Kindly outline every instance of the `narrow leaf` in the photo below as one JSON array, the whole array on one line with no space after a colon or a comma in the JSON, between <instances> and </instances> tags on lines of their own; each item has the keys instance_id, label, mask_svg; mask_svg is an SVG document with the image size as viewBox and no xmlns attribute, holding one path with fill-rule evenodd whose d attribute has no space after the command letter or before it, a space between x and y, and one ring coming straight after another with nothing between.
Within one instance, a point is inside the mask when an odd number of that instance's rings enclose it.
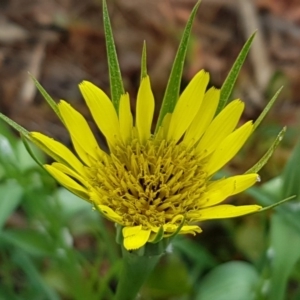
<instances>
[{"instance_id":1,"label":"narrow leaf","mask_svg":"<svg viewBox=\"0 0 300 300\"><path fill-rule=\"evenodd\" d=\"M37 79L32 76L34 75L29 74L34 82L35 85L41 94L53 110L62 122L63 122L62 117L60 115L59 110L57 106L57 104L52 98L46 91L38 81Z\"/></svg>"},{"instance_id":2,"label":"narrow leaf","mask_svg":"<svg viewBox=\"0 0 300 300\"><path fill-rule=\"evenodd\" d=\"M141 80L147 76L147 62L146 47L146 43L144 40L142 52L141 65Z\"/></svg>"},{"instance_id":3,"label":"narrow leaf","mask_svg":"<svg viewBox=\"0 0 300 300\"><path fill-rule=\"evenodd\" d=\"M1 113L0 114L0 118L20 133L27 137L29 136L29 132L24 128L12 120Z\"/></svg>"},{"instance_id":4,"label":"narrow leaf","mask_svg":"<svg viewBox=\"0 0 300 300\"><path fill-rule=\"evenodd\" d=\"M185 59L192 26L196 13L201 1L198 1L194 7L189 18L183 33L181 40L172 68L166 89L161 108L156 127L156 133L164 118L167 113L172 113L174 109L179 96L181 80L182 76L183 68Z\"/></svg>"},{"instance_id":5,"label":"narrow leaf","mask_svg":"<svg viewBox=\"0 0 300 300\"><path fill-rule=\"evenodd\" d=\"M288 282L293 270L298 270L297 265L297 261L299 261L300 255L300 237L299 232L297 232L278 214L274 214L271 219L270 238L270 248L275 252L272 252L276 254L270 257L271 269L270 283L269 287L268 298L269 299L283 300L288 298L287 296L289 292L288 287L289 287ZM292 299L300 299L296 297Z\"/></svg>"},{"instance_id":6,"label":"narrow leaf","mask_svg":"<svg viewBox=\"0 0 300 300\"><path fill-rule=\"evenodd\" d=\"M220 99L219 104L217 110L217 114L223 109L228 101L241 68L244 63L245 60L250 49L252 43L256 33L255 31L246 42L238 56L230 71L223 84L221 90Z\"/></svg>"},{"instance_id":7,"label":"narrow leaf","mask_svg":"<svg viewBox=\"0 0 300 300\"><path fill-rule=\"evenodd\" d=\"M20 203L22 198L23 189L22 188L17 182L13 181L8 181L6 182L1 184L0 187L1 200L0 203L0 231L1 231L8 218Z\"/></svg>"},{"instance_id":8,"label":"narrow leaf","mask_svg":"<svg viewBox=\"0 0 300 300\"><path fill-rule=\"evenodd\" d=\"M106 46L108 62L109 74L110 82L111 96L112 102L118 114L119 108L119 103L121 95L125 93L124 91L122 79L117 56L112 30L106 2L107 1L103 0L103 18L105 38L106 42Z\"/></svg>"},{"instance_id":9,"label":"narrow leaf","mask_svg":"<svg viewBox=\"0 0 300 300\"><path fill-rule=\"evenodd\" d=\"M202 278L200 284L197 283L198 293L192 298L196 300L222 300L226 299L235 300L251 300L256 299L255 294L259 281L259 275L255 267L249 263L240 261L233 261L224 263L214 268Z\"/></svg>"},{"instance_id":10,"label":"narrow leaf","mask_svg":"<svg viewBox=\"0 0 300 300\"><path fill-rule=\"evenodd\" d=\"M256 121L255 121L253 130L255 130L257 128L264 118L275 102L277 98L283 87L281 87L275 94L264 109Z\"/></svg>"},{"instance_id":11,"label":"narrow leaf","mask_svg":"<svg viewBox=\"0 0 300 300\"><path fill-rule=\"evenodd\" d=\"M286 131L286 127L284 127L280 132L271 146L263 156L255 165L245 172L245 174L256 173L260 170L262 169L262 168L268 161L273 154L276 149L281 141L282 141L284 135Z\"/></svg>"},{"instance_id":12,"label":"narrow leaf","mask_svg":"<svg viewBox=\"0 0 300 300\"><path fill-rule=\"evenodd\" d=\"M17 267L19 267L28 279L28 285L32 287L32 289L36 291L38 295L43 295L42 298L52 300L59 300L60 298L54 288L47 284L45 279L38 268L36 263L30 256L25 254L21 249L13 252L12 260L12 264ZM53 255L52 253L47 255ZM36 296L35 299L40 296Z\"/></svg>"},{"instance_id":13,"label":"narrow leaf","mask_svg":"<svg viewBox=\"0 0 300 300\"><path fill-rule=\"evenodd\" d=\"M284 169L282 176L283 180L282 197L284 197L288 196L292 194L296 194L300 199L300 188L299 184L300 172L299 164L300 166L300 140L295 147Z\"/></svg>"}]
</instances>

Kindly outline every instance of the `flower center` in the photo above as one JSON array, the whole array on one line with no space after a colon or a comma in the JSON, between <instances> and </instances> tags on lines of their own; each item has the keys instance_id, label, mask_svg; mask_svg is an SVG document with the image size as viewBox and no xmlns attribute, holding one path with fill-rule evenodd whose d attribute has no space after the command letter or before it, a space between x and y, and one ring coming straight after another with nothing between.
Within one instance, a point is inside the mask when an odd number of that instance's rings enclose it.
<instances>
[{"instance_id":1,"label":"flower center","mask_svg":"<svg viewBox=\"0 0 300 300\"><path fill-rule=\"evenodd\" d=\"M146 229L163 225L172 221L173 218L179 215L185 215L186 212L199 208L198 200L206 188L207 175L203 169L205 162L196 152L195 148L188 148L181 144L167 143L165 140L161 141L149 140L146 145L141 145L138 140L133 140L130 145L118 145L103 166L93 171L94 174L92 184L101 200L100 204L107 205L123 218L123 226L130 226L141 225Z\"/></svg>"}]
</instances>

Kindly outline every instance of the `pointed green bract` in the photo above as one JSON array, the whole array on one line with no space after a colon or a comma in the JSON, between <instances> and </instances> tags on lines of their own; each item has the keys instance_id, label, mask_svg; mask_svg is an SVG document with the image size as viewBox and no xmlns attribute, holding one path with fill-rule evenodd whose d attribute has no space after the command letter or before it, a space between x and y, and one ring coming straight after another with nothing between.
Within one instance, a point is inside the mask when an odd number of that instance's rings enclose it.
<instances>
[{"instance_id":1,"label":"pointed green bract","mask_svg":"<svg viewBox=\"0 0 300 300\"><path fill-rule=\"evenodd\" d=\"M147 76L147 60L146 47L146 43L144 40L142 52L141 65L141 76L140 80L143 81L141 80Z\"/></svg>"},{"instance_id":2,"label":"pointed green bract","mask_svg":"<svg viewBox=\"0 0 300 300\"><path fill-rule=\"evenodd\" d=\"M284 135L286 131L286 127L284 127L280 132L271 146L261 159L252 167L247 171L246 170L245 174L256 173L265 165L273 154L276 149L283 138Z\"/></svg>"},{"instance_id":3,"label":"pointed green bract","mask_svg":"<svg viewBox=\"0 0 300 300\"><path fill-rule=\"evenodd\" d=\"M157 233L157 234L155 238L151 243L155 244L156 243L157 243L163 239L164 235L164 231L163 226L161 226L158 232Z\"/></svg>"},{"instance_id":4,"label":"pointed green bract","mask_svg":"<svg viewBox=\"0 0 300 300\"><path fill-rule=\"evenodd\" d=\"M294 196L291 196L275 203L266 207L264 207L257 211L253 213L250 214L258 213L272 209L278 206L291 200L296 198L296 195L292 195Z\"/></svg>"},{"instance_id":5,"label":"pointed green bract","mask_svg":"<svg viewBox=\"0 0 300 300\"><path fill-rule=\"evenodd\" d=\"M173 234L169 236L169 242L170 242L179 234L181 229L185 223L185 218L186 220L185 215L184 217L176 230Z\"/></svg>"},{"instance_id":6,"label":"pointed green bract","mask_svg":"<svg viewBox=\"0 0 300 300\"><path fill-rule=\"evenodd\" d=\"M52 98L46 91L38 81L38 80L29 73L29 74L34 82L35 85L44 98L62 122L63 122L62 118L61 117L58 109L57 104Z\"/></svg>"},{"instance_id":7,"label":"pointed green bract","mask_svg":"<svg viewBox=\"0 0 300 300\"><path fill-rule=\"evenodd\" d=\"M7 123L9 125L19 132L19 133L23 135L27 138L29 137L29 132L24 128L12 120L1 113L0 114L0 119L1 119Z\"/></svg>"},{"instance_id":8,"label":"pointed green bract","mask_svg":"<svg viewBox=\"0 0 300 300\"><path fill-rule=\"evenodd\" d=\"M278 97L278 96L281 91L283 87L281 87L275 94L264 109L256 121L255 121L253 130L255 130L259 125L266 115L271 108Z\"/></svg>"},{"instance_id":9,"label":"pointed green bract","mask_svg":"<svg viewBox=\"0 0 300 300\"><path fill-rule=\"evenodd\" d=\"M104 29L106 44L108 62L109 74L110 83L111 95L112 102L118 114L119 111L119 103L121 95L125 93L124 91L122 79L117 56L113 35L108 12L106 2L107 1L103 0L103 17Z\"/></svg>"},{"instance_id":10,"label":"pointed green bract","mask_svg":"<svg viewBox=\"0 0 300 300\"><path fill-rule=\"evenodd\" d=\"M29 154L32 158L38 165L44 169L43 166L43 165L38 159L32 150L28 142L28 139L22 134L21 133L21 138L26 149Z\"/></svg>"},{"instance_id":11,"label":"pointed green bract","mask_svg":"<svg viewBox=\"0 0 300 300\"><path fill-rule=\"evenodd\" d=\"M252 43L255 36L256 32L252 34L243 47L224 82L221 89L220 98L219 104L217 110L217 114L223 109L228 101L241 68L245 60L250 49Z\"/></svg>"},{"instance_id":12,"label":"pointed green bract","mask_svg":"<svg viewBox=\"0 0 300 300\"><path fill-rule=\"evenodd\" d=\"M185 59L192 26L196 13L201 1L198 1L193 9L191 14L189 18L182 36L180 44L173 64L171 72L163 99L161 108L156 127L156 132L163 121L164 117L167 113L172 113L173 111L179 96L181 80L183 69Z\"/></svg>"}]
</instances>

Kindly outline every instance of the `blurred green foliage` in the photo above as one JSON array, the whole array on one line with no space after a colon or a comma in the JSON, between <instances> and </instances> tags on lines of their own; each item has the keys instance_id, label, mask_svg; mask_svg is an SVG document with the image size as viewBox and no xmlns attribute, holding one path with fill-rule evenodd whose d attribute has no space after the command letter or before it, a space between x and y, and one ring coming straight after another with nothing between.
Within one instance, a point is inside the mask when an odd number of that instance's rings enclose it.
<instances>
[{"instance_id":1,"label":"blurred green foliage","mask_svg":"<svg viewBox=\"0 0 300 300\"><path fill-rule=\"evenodd\" d=\"M21 140L13 135L2 122L0 129L0 299L22 300L49 299L84 299L88 300L113 299L121 263L119 245L114 241L115 229L108 223L87 203L57 185L53 179L30 158ZM170 253L163 258L141 291L141 299L249 300L295 300L300 299L300 270L299 266L300 250L300 213L299 196L294 199L268 212L231 220L203 223L204 232L194 238L183 236L177 237L168 249ZM300 194L300 143L295 149L282 175L246 192L259 203L265 206L270 205L287 197ZM41 162L45 162L45 157L36 149L32 149ZM239 201L248 201L242 197Z\"/></svg>"}]
</instances>

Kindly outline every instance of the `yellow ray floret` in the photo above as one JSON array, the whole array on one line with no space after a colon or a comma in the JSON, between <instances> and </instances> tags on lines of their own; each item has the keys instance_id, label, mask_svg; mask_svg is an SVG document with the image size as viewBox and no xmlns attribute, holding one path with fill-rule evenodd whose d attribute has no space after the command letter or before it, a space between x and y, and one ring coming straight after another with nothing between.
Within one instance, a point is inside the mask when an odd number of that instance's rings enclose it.
<instances>
[{"instance_id":1,"label":"yellow ray floret","mask_svg":"<svg viewBox=\"0 0 300 300\"><path fill-rule=\"evenodd\" d=\"M98 159L100 154L100 150L97 142L85 119L81 114L71 107L72 106L63 100L58 104L58 108L63 119L65 125L69 132L75 149L77 153L84 163L89 166L92 166L94 162Z\"/></svg>"},{"instance_id":2,"label":"yellow ray floret","mask_svg":"<svg viewBox=\"0 0 300 300\"><path fill-rule=\"evenodd\" d=\"M82 94L96 123L100 130L106 138L109 145L115 145L120 139L119 121L115 110L112 103L105 93L100 89L93 84L87 81L83 81L79 86Z\"/></svg>"},{"instance_id":3,"label":"yellow ray floret","mask_svg":"<svg viewBox=\"0 0 300 300\"><path fill-rule=\"evenodd\" d=\"M202 209L198 212L192 212L187 214L188 216L196 221L202 221L212 219L219 219L236 217L255 212L261 209L261 206L257 205L248 205L238 206L223 204L224 205L219 205Z\"/></svg>"},{"instance_id":4,"label":"yellow ray floret","mask_svg":"<svg viewBox=\"0 0 300 300\"><path fill-rule=\"evenodd\" d=\"M219 144L234 130L239 120L244 109L244 104L239 100L234 100L225 107L213 120L206 130L203 136L198 144L197 148L201 153L205 153L207 155L214 151Z\"/></svg>"},{"instance_id":5,"label":"yellow ray floret","mask_svg":"<svg viewBox=\"0 0 300 300\"><path fill-rule=\"evenodd\" d=\"M139 226L129 227L125 227L123 228L124 246L127 250L128 249L134 250L140 248L145 245L148 240L150 236L151 230L147 229L148 230L144 230L140 224Z\"/></svg>"},{"instance_id":6,"label":"yellow ray floret","mask_svg":"<svg viewBox=\"0 0 300 300\"><path fill-rule=\"evenodd\" d=\"M147 76L142 79L140 87L138 92L136 110L136 125L139 137L141 144L144 144L150 138L151 134L151 128L154 110L154 99L153 94L151 88L149 76Z\"/></svg>"},{"instance_id":7,"label":"yellow ray floret","mask_svg":"<svg viewBox=\"0 0 300 300\"><path fill-rule=\"evenodd\" d=\"M211 122L215 114L219 101L220 94L220 90L213 88L211 88L204 96L202 103L193 121L186 132L184 138L184 142L188 145L193 145L201 138L208 126Z\"/></svg>"},{"instance_id":8,"label":"yellow ray floret","mask_svg":"<svg viewBox=\"0 0 300 300\"><path fill-rule=\"evenodd\" d=\"M81 173L83 169L83 165L78 159L67 147L51 138L48 137L40 133L36 132L31 132L30 135L31 140L50 156L57 161L69 166L78 172Z\"/></svg>"},{"instance_id":9,"label":"yellow ray floret","mask_svg":"<svg viewBox=\"0 0 300 300\"><path fill-rule=\"evenodd\" d=\"M71 178L69 176L53 166L49 165L44 165L44 168L60 183L66 188L76 195L86 200L87 201L89 201L89 191L84 187Z\"/></svg>"},{"instance_id":10,"label":"yellow ray floret","mask_svg":"<svg viewBox=\"0 0 300 300\"><path fill-rule=\"evenodd\" d=\"M176 142L180 139L192 122L198 111L201 105L203 98L209 79L209 74L202 70L195 75L180 97L177 103L171 118L168 130L167 140Z\"/></svg>"},{"instance_id":11,"label":"yellow ray floret","mask_svg":"<svg viewBox=\"0 0 300 300\"><path fill-rule=\"evenodd\" d=\"M223 201L230 196L237 194L247 189L255 184L255 183L260 181L259 175L255 174L248 174L244 175L239 175L211 182L207 187L205 192L200 199L201 206L202 208L218 204Z\"/></svg>"}]
</instances>

